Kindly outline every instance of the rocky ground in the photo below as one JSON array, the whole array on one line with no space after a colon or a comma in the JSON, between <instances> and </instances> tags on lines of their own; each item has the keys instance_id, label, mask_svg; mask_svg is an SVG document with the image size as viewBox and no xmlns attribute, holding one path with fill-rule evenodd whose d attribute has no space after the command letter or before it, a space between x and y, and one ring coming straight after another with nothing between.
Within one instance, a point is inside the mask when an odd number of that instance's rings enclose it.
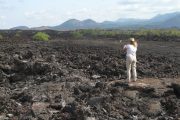
<instances>
[{"instance_id":1,"label":"rocky ground","mask_svg":"<svg viewBox=\"0 0 180 120\"><path fill-rule=\"evenodd\" d=\"M151 119L162 120L169 120L180 119L180 55L180 42L139 41L137 70L138 74L138 81L128 84L125 81L126 76L124 55L122 51L122 47L125 42L119 43L119 41L103 41L99 40L93 41L82 40L76 41L54 40L49 42L29 41L1 41L0 44L0 113L0 120L83 120L147 120Z\"/></svg>"}]
</instances>

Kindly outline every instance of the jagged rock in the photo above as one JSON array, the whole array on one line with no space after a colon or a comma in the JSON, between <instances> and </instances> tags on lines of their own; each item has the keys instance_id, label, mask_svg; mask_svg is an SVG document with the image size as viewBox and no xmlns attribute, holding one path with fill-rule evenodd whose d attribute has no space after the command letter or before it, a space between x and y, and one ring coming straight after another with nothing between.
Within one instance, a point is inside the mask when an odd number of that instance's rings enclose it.
<instances>
[{"instance_id":1,"label":"jagged rock","mask_svg":"<svg viewBox=\"0 0 180 120\"><path fill-rule=\"evenodd\" d=\"M160 114L162 111L161 103L158 101L153 101L155 102L150 102L148 105L148 112L147 110L148 114L152 115L156 115L155 116Z\"/></svg>"},{"instance_id":2,"label":"jagged rock","mask_svg":"<svg viewBox=\"0 0 180 120\"><path fill-rule=\"evenodd\" d=\"M119 81L113 81L109 83L108 82L108 86L117 87L125 87L125 88L129 86L128 83L124 82L126 81L121 81L117 80Z\"/></svg>"},{"instance_id":3,"label":"jagged rock","mask_svg":"<svg viewBox=\"0 0 180 120\"><path fill-rule=\"evenodd\" d=\"M63 107L61 103L52 103L52 105L51 103L49 107L53 108L51 109L61 110Z\"/></svg>"},{"instance_id":4,"label":"jagged rock","mask_svg":"<svg viewBox=\"0 0 180 120\"><path fill-rule=\"evenodd\" d=\"M166 111L169 114L174 114L178 112L178 113L180 112L180 109L177 107L179 103L178 103L178 100L172 99L172 98L166 98L166 99L161 100L161 103L163 107ZM174 96L175 97L175 96ZM178 112L179 111L179 112Z\"/></svg>"},{"instance_id":5,"label":"jagged rock","mask_svg":"<svg viewBox=\"0 0 180 120\"><path fill-rule=\"evenodd\" d=\"M33 57L33 52L32 51L28 51L26 52L22 55L23 59L29 59Z\"/></svg>"},{"instance_id":6,"label":"jagged rock","mask_svg":"<svg viewBox=\"0 0 180 120\"><path fill-rule=\"evenodd\" d=\"M76 108L75 104L69 104L65 106L62 111L65 112L67 112L73 114L75 112Z\"/></svg>"},{"instance_id":7,"label":"jagged rock","mask_svg":"<svg viewBox=\"0 0 180 120\"><path fill-rule=\"evenodd\" d=\"M94 97L90 98L87 102L88 105L92 106L99 107L104 100L108 98L105 97L104 96L100 97Z\"/></svg>"},{"instance_id":8,"label":"jagged rock","mask_svg":"<svg viewBox=\"0 0 180 120\"><path fill-rule=\"evenodd\" d=\"M86 117L85 120L96 120L96 118L94 117Z\"/></svg>"},{"instance_id":9,"label":"jagged rock","mask_svg":"<svg viewBox=\"0 0 180 120\"><path fill-rule=\"evenodd\" d=\"M35 102L49 102L49 98L45 95L44 94L42 95L37 95L33 96L32 101Z\"/></svg>"},{"instance_id":10,"label":"jagged rock","mask_svg":"<svg viewBox=\"0 0 180 120\"><path fill-rule=\"evenodd\" d=\"M50 114L48 112L47 108L49 105L49 103L40 102L36 102L32 104L32 111L35 117L41 119L45 120L49 120L50 116Z\"/></svg>"},{"instance_id":11,"label":"jagged rock","mask_svg":"<svg viewBox=\"0 0 180 120\"><path fill-rule=\"evenodd\" d=\"M26 75L21 73L14 73L16 74L12 74L9 78L10 83L12 83L20 81L24 81L26 79Z\"/></svg>"},{"instance_id":12,"label":"jagged rock","mask_svg":"<svg viewBox=\"0 0 180 120\"><path fill-rule=\"evenodd\" d=\"M74 102L75 100L75 98L73 97L68 97L66 101L68 105L69 104L70 104Z\"/></svg>"},{"instance_id":13,"label":"jagged rock","mask_svg":"<svg viewBox=\"0 0 180 120\"><path fill-rule=\"evenodd\" d=\"M74 82L66 82L64 83L66 88L69 89L75 87L76 83Z\"/></svg>"},{"instance_id":14,"label":"jagged rock","mask_svg":"<svg viewBox=\"0 0 180 120\"><path fill-rule=\"evenodd\" d=\"M176 96L179 97L180 97L180 84L173 83L172 85L171 85L173 89Z\"/></svg>"},{"instance_id":15,"label":"jagged rock","mask_svg":"<svg viewBox=\"0 0 180 120\"><path fill-rule=\"evenodd\" d=\"M15 115L12 114L7 114L8 117L11 118Z\"/></svg>"},{"instance_id":16,"label":"jagged rock","mask_svg":"<svg viewBox=\"0 0 180 120\"><path fill-rule=\"evenodd\" d=\"M14 61L15 67L14 65L14 70L21 73L32 74L32 67L33 67L32 63L26 60L21 60L16 57L15 57Z\"/></svg>"},{"instance_id":17,"label":"jagged rock","mask_svg":"<svg viewBox=\"0 0 180 120\"><path fill-rule=\"evenodd\" d=\"M48 63L44 62L35 62L35 64L33 66L33 73L38 74L45 74L51 71L52 70L52 66Z\"/></svg>"},{"instance_id":18,"label":"jagged rock","mask_svg":"<svg viewBox=\"0 0 180 120\"><path fill-rule=\"evenodd\" d=\"M0 64L0 68L3 73L3 75L7 76L7 74L12 72L13 69L12 66L8 65L9 64L4 65ZM6 72L6 73L5 74L5 72Z\"/></svg>"},{"instance_id":19,"label":"jagged rock","mask_svg":"<svg viewBox=\"0 0 180 120\"><path fill-rule=\"evenodd\" d=\"M133 90L137 90L143 92L147 94L154 92L155 92L155 88L154 87L149 85L150 84L140 83L130 83L129 85L128 83L128 88Z\"/></svg>"},{"instance_id":20,"label":"jagged rock","mask_svg":"<svg viewBox=\"0 0 180 120\"><path fill-rule=\"evenodd\" d=\"M142 104L141 108L140 106L140 111L148 116L156 116L160 115L160 114L162 111L162 107L160 102L158 101L154 101L148 100L150 101L146 101L146 103Z\"/></svg>"},{"instance_id":21,"label":"jagged rock","mask_svg":"<svg viewBox=\"0 0 180 120\"><path fill-rule=\"evenodd\" d=\"M32 96L29 94L25 92L20 92L22 93L19 93L13 96L12 98L17 100L21 102L31 102L32 100Z\"/></svg>"},{"instance_id":22,"label":"jagged rock","mask_svg":"<svg viewBox=\"0 0 180 120\"><path fill-rule=\"evenodd\" d=\"M0 68L0 84L1 82L4 83L7 79L8 75L6 75Z\"/></svg>"},{"instance_id":23,"label":"jagged rock","mask_svg":"<svg viewBox=\"0 0 180 120\"><path fill-rule=\"evenodd\" d=\"M74 90L74 94L77 95L81 94L82 92L80 89L75 87Z\"/></svg>"},{"instance_id":24,"label":"jagged rock","mask_svg":"<svg viewBox=\"0 0 180 120\"><path fill-rule=\"evenodd\" d=\"M105 83L103 82L98 81L95 85L95 88L101 88L101 89L105 87Z\"/></svg>"},{"instance_id":25,"label":"jagged rock","mask_svg":"<svg viewBox=\"0 0 180 120\"><path fill-rule=\"evenodd\" d=\"M99 75L93 75L92 78L95 79L101 78L101 76Z\"/></svg>"},{"instance_id":26,"label":"jagged rock","mask_svg":"<svg viewBox=\"0 0 180 120\"><path fill-rule=\"evenodd\" d=\"M8 120L8 116L7 118L6 115L0 115L0 120Z\"/></svg>"},{"instance_id":27,"label":"jagged rock","mask_svg":"<svg viewBox=\"0 0 180 120\"><path fill-rule=\"evenodd\" d=\"M124 96L128 97L126 98L134 99L138 99L138 94L139 92L135 90L131 91L132 90L128 90L124 91Z\"/></svg>"},{"instance_id":28,"label":"jagged rock","mask_svg":"<svg viewBox=\"0 0 180 120\"><path fill-rule=\"evenodd\" d=\"M47 60L49 62L53 62L53 63L57 61L56 58L56 56L54 55L52 55L48 57Z\"/></svg>"},{"instance_id":29,"label":"jagged rock","mask_svg":"<svg viewBox=\"0 0 180 120\"><path fill-rule=\"evenodd\" d=\"M120 87L114 87L116 88L112 87L114 88L110 88L110 93L111 91L112 96L118 96L116 97L121 96L122 96L124 92L124 89Z\"/></svg>"},{"instance_id":30,"label":"jagged rock","mask_svg":"<svg viewBox=\"0 0 180 120\"><path fill-rule=\"evenodd\" d=\"M79 88L82 92L88 92L93 89L93 86L86 84L82 85L80 85Z\"/></svg>"}]
</instances>

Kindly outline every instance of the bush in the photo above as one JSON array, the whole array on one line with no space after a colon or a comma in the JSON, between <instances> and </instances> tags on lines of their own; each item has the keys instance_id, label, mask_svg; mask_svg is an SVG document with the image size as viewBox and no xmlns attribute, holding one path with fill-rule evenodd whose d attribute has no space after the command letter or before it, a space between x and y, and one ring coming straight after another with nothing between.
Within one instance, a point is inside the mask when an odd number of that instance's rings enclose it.
<instances>
[{"instance_id":1,"label":"bush","mask_svg":"<svg viewBox=\"0 0 180 120\"><path fill-rule=\"evenodd\" d=\"M153 30L147 30L143 29L141 30L135 31L135 35L142 36L154 36L163 37L161 36L168 37L179 37L180 35L180 30L176 29L153 29L155 30L151 29Z\"/></svg>"},{"instance_id":2,"label":"bush","mask_svg":"<svg viewBox=\"0 0 180 120\"><path fill-rule=\"evenodd\" d=\"M83 34L81 32L77 31L73 31L71 34L72 38L79 39L83 37Z\"/></svg>"},{"instance_id":3,"label":"bush","mask_svg":"<svg viewBox=\"0 0 180 120\"><path fill-rule=\"evenodd\" d=\"M81 32L82 35L83 33L83 36L90 37L97 37L98 33L99 35L99 30L91 29L86 29L88 30L83 30L79 31Z\"/></svg>"},{"instance_id":4,"label":"bush","mask_svg":"<svg viewBox=\"0 0 180 120\"><path fill-rule=\"evenodd\" d=\"M19 38L21 35L22 31L17 31L15 35L13 36Z\"/></svg>"},{"instance_id":5,"label":"bush","mask_svg":"<svg viewBox=\"0 0 180 120\"><path fill-rule=\"evenodd\" d=\"M50 36L48 34L41 32L37 32L39 33L36 33L33 37L34 40L47 41L49 40Z\"/></svg>"}]
</instances>

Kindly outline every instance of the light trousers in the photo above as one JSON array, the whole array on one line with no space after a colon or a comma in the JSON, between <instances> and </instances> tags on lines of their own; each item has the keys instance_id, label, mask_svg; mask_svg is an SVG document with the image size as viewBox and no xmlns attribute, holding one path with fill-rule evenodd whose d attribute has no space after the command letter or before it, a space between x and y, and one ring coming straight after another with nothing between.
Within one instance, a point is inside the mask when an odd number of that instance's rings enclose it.
<instances>
[{"instance_id":1,"label":"light trousers","mask_svg":"<svg viewBox=\"0 0 180 120\"><path fill-rule=\"evenodd\" d=\"M132 70L133 80L136 81L137 79L136 65L137 59L136 61L136 56L132 55L127 55L126 58L126 63L127 75L127 79L130 83L131 79L131 68Z\"/></svg>"}]
</instances>

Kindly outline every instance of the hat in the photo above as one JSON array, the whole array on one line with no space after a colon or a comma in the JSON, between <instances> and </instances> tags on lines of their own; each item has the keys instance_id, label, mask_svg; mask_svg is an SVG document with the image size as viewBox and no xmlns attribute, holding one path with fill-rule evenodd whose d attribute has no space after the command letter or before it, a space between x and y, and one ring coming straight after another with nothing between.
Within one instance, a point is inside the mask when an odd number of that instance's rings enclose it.
<instances>
[{"instance_id":1,"label":"hat","mask_svg":"<svg viewBox=\"0 0 180 120\"><path fill-rule=\"evenodd\" d=\"M136 40L133 38L128 39L133 42Z\"/></svg>"}]
</instances>

